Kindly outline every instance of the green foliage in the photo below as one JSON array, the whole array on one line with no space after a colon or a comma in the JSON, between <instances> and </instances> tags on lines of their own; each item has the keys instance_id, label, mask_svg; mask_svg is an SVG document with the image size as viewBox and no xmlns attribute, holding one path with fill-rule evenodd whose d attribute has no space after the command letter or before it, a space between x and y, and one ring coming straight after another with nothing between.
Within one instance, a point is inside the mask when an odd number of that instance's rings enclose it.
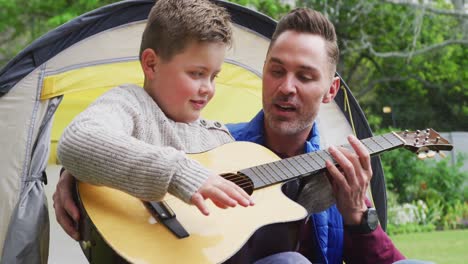
<instances>
[{"instance_id":1,"label":"green foliage","mask_svg":"<svg viewBox=\"0 0 468 264\"><path fill-rule=\"evenodd\" d=\"M466 86L468 79L468 54L466 32L467 17L444 15L407 5L383 1L371 0L367 1L357 0L342 1L338 0L323 1L319 0L299 0L299 5L313 8L327 15L336 26L341 51L340 64L338 70L350 86L362 107L370 118L374 130L392 125L409 129L419 129L423 127L433 127L440 131L461 130L468 130L468 90ZM453 6L446 1L430 1L433 7L448 11L453 11ZM393 110L391 115L382 113L382 106L391 106ZM464 38L464 42L442 44L449 41ZM377 117L381 117L381 122L375 122Z\"/></svg>"},{"instance_id":2,"label":"green foliage","mask_svg":"<svg viewBox=\"0 0 468 264\"><path fill-rule=\"evenodd\" d=\"M386 231L388 235L394 235L405 234L423 232L428 232L435 231L436 227L432 224L423 225L411 223L407 224L399 225L390 224L390 222L387 226L387 230Z\"/></svg>"},{"instance_id":3,"label":"green foliage","mask_svg":"<svg viewBox=\"0 0 468 264\"><path fill-rule=\"evenodd\" d=\"M233 2L241 5L246 6L273 18L275 19L279 19L282 15L286 14L291 8L288 4L284 4L279 0L232 0L229 2Z\"/></svg>"},{"instance_id":4,"label":"green foliage","mask_svg":"<svg viewBox=\"0 0 468 264\"><path fill-rule=\"evenodd\" d=\"M468 228L468 223L465 221L468 221L468 202L464 202L457 200L446 207L445 213L441 219L440 227L445 230L463 228Z\"/></svg>"},{"instance_id":5,"label":"green foliage","mask_svg":"<svg viewBox=\"0 0 468 264\"><path fill-rule=\"evenodd\" d=\"M84 13L110 3L118 2L114 0L79 0L75 1L59 0L0 0L0 34L0 68L17 53L27 45L48 31Z\"/></svg>"},{"instance_id":6,"label":"green foliage","mask_svg":"<svg viewBox=\"0 0 468 264\"><path fill-rule=\"evenodd\" d=\"M449 203L444 203L440 200L434 199L428 201L427 204L421 200L419 200L417 202L398 204L394 198L398 196L392 192L388 192L390 197L388 205L389 206L388 215L387 233L392 235L409 233L414 232L424 232L438 230L463 229L468 227L468 201L463 202L459 200L452 201Z\"/></svg>"},{"instance_id":7,"label":"green foliage","mask_svg":"<svg viewBox=\"0 0 468 264\"><path fill-rule=\"evenodd\" d=\"M464 183L468 181L468 173L460 170L466 156L460 155L455 165L449 164L447 159L436 161L431 159L419 160L411 152L400 150L386 153L381 156L382 163L384 168L388 191L388 204L389 208L388 219L389 223L388 232L392 234L406 233L411 231L418 232L436 229L444 229L466 228L468 224L468 202L465 195L467 187ZM422 226L415 229L414 225Z\"/></svg>"},{"instance_id":8,"label":"green foliage","mask_svg":"<svg viewBox=\"0 0 468 264\"><path fill-rule=\"evenodd\" d=\"M434 231L441 220L442 208L439 202L439 206L434 205L428 206L423 200L414 201L411 203L405 203L401 205L396 202L397 195L392 192L388 192L388 198L389 196L388 204L389 208L388 213L388 219L387 234L401 234L415 232L423 232Z\"/></svg>"},{"instance_id":9,"label":"green foliage","mask_svg":"<svg viewBox=\"0 0 468 264\"><path fill-rule=\"evenodd\" d=\"M442 218L443 213L444 215L444 205L443 205L441 200L433 199L435 200L429 200L425 203L427 203L427 211L426 216L427 220L424 224L430 224L436 226L440 226L440 221Z\"/></svg>"},{"instance_id":10,"label":"green foliage","mask_svg":"<svg viewBox=\"0 0 468 264\"><path fill-rule=\"evenodd\" d=\"M432 159L418 160L414 154L405 150L397 150L381 155L382 162L387 182L388 189L398 194L398 202L402 203L420 199L424 201L435 200L440 200L444 203L449 203L452 201L463 199L463 183L468 181L468 173L461 171L461 167L465 158L463 155L459 155L457 163L454 167L448 163L448 159L441 160L436 162Z\"/></svg>"},{"instance_id":11,"label":"green foliage","mask_svg":"<svg viewBox=\"0 0 468 264\"><path fill-rule=\"evenodd\" d=\"M75 1L61 0L0 0L0 36L0 68L17 53L27 45L48 31L63 24L80 15L97 8L111 3L118 2L117 0L79 0ZM273 18L279 18L290 10L290 6L282 3L280 0L233 0L232 2L237 3L252 8Z\"/></svg>"}]
</instances>

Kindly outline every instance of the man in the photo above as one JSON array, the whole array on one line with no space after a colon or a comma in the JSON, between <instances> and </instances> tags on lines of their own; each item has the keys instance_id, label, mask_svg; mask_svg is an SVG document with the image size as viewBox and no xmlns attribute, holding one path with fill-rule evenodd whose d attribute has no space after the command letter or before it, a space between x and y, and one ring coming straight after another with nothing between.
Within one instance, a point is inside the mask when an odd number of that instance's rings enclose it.
<instances>
[{"instance_id":1,"label":"man","mask_svg":"<svg viewBox=\"0 0 468 264\"><path fill-rule=\"evenodd\" d=\"M283 158L319 150L319 135L314 121L318 113L321 104L331 102L339 90L340 80L335 74L339 56L336 34L333 24L320 13L309 9L300 8L290 12L279 21L270 43L263 71L263 110L248 123L227 126L236 140L251 141L265 146ZM372 174L372 170L368 151L354 136L348 138L355 152L355 154L343 148L329 147L329 152L341 167L341 172L332 162L327 162L328 175L337 204L320 213L311 215L306 228L307 236L301 248L301 252L314 262L325 263L340 263L344 260L348 263L391 263L403 258L382 229L376 226L366 227L366 222L369 212L374 213L366 199L366 193Z\"/></svg>"},{"instance_id":2,"label":"man","mask_svg":"<svg viewBox=\"0 0 468 264\"><path fill-rule=\"evenodd\" d=\"M334 76L339 55L335 31L331 22L318 12L308 9L296 9L280 20L269 47L263 73L263 110L251 122L228 126L236 140L252 141L266 146L283 158L319 150L319 135L314 122L321 104L331 102L340 88L340 79ZM332 146L328 150L341 169L327 161L328 176L337 204L320 213L312 214L304 225L304 240L301 244L301 253L313 262L327 263L390 263L404 258L393 245L389 238L371 217L374 211L368 208L370 204L366 198L366 193L372 174L369 152L355 137L351 136L348 139L355 152ZM79 213L71 197L72 176L65 171L59 181L54 198L54 205L57 219L67 233L75 239L79 238L74 223L79 222ZM299 187L309 184L297 181ZM279 256L275 261L281 261Z\"/></svg>"}]
</instances>

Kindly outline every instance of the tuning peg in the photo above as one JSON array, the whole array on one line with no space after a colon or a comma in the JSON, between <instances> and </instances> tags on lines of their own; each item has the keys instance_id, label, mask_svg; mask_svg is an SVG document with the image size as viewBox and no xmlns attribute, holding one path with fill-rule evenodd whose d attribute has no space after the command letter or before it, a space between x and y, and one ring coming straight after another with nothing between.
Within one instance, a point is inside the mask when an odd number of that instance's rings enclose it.
<instances>
[{"instance_id":1,"label":"tuning peg","mask_svg":"<svg viewBox=\"0 0 468 264\"><path fill-rule=\"evenodd\" d=\"M438 152L441 158L445 158L446 156L446 154L442 152Z\"/></svg>"},{"instance_id":2,"label":"tuning peg","mask_svg":"<svg viewBox=\"0 0 468 264\"><path fill-rule=\"evenodd\" d=\"M430 150L427 154L428 159L429 158L433 158L434 157L436 153L434 151Z\"/></svg>"},{"instance_id":3,"label":"tuning peg","mask_svg":"<svg viewBox=\"0 0 468 264\"><path fill-rule=\"evenodd\" d=\"M424 152L420 152L421 153L418 153L417 157L419 158L417 159L424 160L427 156L428 155Z\"/></svg>"}]
</instances>

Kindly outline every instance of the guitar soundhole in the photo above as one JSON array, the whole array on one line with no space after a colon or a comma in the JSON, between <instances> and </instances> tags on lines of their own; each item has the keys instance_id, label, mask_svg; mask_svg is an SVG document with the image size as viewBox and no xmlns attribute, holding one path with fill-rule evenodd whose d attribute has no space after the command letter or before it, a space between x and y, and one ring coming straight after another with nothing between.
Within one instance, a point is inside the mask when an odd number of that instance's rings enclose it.
<instances>
[{"instance_id":1,"label":"guitar soundhole","mask_svg":"<svg viewBox=\"0 0 468 264\"><path fill-rule=\"evenodd\" d=\"M224 173L219 175L226 179L233 182L240 187L247 193L250 195L253 193L254 187L252 180L248 177L242 174L238 173L239 174L233 173Z\"/></svg>"}]
</instances>

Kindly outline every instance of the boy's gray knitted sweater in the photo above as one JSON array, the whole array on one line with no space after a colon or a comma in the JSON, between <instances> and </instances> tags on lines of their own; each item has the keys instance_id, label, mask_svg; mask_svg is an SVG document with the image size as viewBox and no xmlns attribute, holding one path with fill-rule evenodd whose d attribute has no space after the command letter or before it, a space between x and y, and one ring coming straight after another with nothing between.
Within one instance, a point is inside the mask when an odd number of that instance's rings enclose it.
<instances>
[{"instance_id":1,"label":"boy's gray knitted sweater","mask_svg":"<svg viewBox=\"0 0 468 264\"><path fill-rule=\"evenodd\" d=\"M59 159L65 168L71 172L77 179L97 185L103 185L119 189L143 200L159 200L168 192L187 202L212 173L197 162L187 157L185 153L196 153L206 151L234 140L224 126L218 127L211 121L201 120L191 123L177 123L167 117L145 90L135 85L123 85L107 92L74 119L70 125L66 128L60 140L57 153Z\"/></svg>"}]
</instances>

